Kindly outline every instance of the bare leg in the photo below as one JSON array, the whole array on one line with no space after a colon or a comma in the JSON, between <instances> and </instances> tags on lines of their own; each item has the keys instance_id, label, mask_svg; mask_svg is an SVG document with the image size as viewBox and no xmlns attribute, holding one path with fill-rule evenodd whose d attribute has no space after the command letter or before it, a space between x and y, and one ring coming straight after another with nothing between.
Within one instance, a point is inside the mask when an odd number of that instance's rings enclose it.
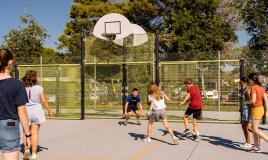
<instances>
[{"instance_id":1,"label":"bare leg","mask_svg":"<svg viewBox=\"0 0 268 160\"><path fill-rule=\"evenodd\" d=\"M39 142L39 135L40 125L32 124L31 129L32 138L31 136L32 148L32 152L33 154L35 153L36 155L37 151L37 147Z\"/></svg>"},{"instance_id":2,"label":"bare leg","mask_svg":"<svg viewBox=\"0 0 268 160\"><path fill-rule=\"evenodd\" d=\"M18 151L10 152L2 152L3 158L3 160L19 160L19 151L17 150Z\"/></svg>"},{"instance_id":3,"label":"bare leg","mask_svg":"<svg viewBox=\"0 0 268 160\"><path fill-rule=\"evenodd\" d=\"M184 115L183 119L184 123L185 129L189 129L189 124L188 120L189 116L188 115Z\"/></svg>"},{"instance_id":4,"label":"bare leg","mask_svg":"<svg viewBox=\"0 0 268 160\"><path fill-rule=\"evenodd\" d=\"M199 135L198 121L196 118L193 118L193 131L195 135Z\"/></svg>"},{"instance_id":5,"label":"bare leg","mask_svg":"<svg viewBox=\"0 0 268 160\"><path fill-rule=\"evenodd\" d=\"M138 110L136 110L135 115L136 113L137 120L139 120L141 115L141 112Z\"/></svg>"},{"instance_id":6,"label":"bare leg","mask_svg":"<svg viewBox=\"0 0 268 160\"><path fill-rule=\"evenodd\" d=\"M173 141L175 144L179 144L179 141L178 140L174 135L173 131L171 127L169 127L167 119L164 119L163 122L164 127L166 128L168 132L171 136L173 140Z\"/></svg>"},{"instance_id":7,"label":"bare leg","mask_svg":"<svg viewBox=\"0 0 268 160\"><path fill-rule=\"evenodd\" d=\"M147 132L147 136L150 137L151 137L152 133L152 129L153 121L151 120L148 121Z\"/></svg>"},{"instance_id":8,"label":"bare leg","mask_svg":"<svg viewBox=\"0 0 268 160\"><path fill-rule=\"evenodd\" d=\"M242 125L242 127L245 138L246 143L248 144L252 143L250 141L250 137L249 124L248 122L243 122Z\"/></svg>"},{"instance_id":9,"label":"bare leg","mask_svg":"<svg viewBox=\"0 0 268 160\"><path fill-rule=\"evenodd\" d=\"M258 126L259 128L259 124L260 120L252 120L252 130L254 134L253 133L254 137L254 144L255 146L259 146L259 143L258 136L263 139L267 142L268 142L268 136L265 134L260 130L259 130Z\"/></svg>"}]
</instances>

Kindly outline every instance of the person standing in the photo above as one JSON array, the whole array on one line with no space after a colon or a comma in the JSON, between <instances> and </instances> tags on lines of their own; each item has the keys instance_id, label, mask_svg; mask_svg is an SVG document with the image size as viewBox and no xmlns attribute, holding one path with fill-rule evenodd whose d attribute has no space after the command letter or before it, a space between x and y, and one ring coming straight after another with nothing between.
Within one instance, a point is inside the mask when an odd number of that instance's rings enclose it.
<instances>
[{"instance_id":1,"label":"person standing","mask_svg":"<svg viewBox=\"0 0 268 160\"><path fill-rule=\"evenodd\" d=\"M256 73L252 73L248 75L249 86L251 84L250 99L247 103L251 105L251 112L252 120L251 124L254 140L254 145L248 150L251 152L256 152L256 153L260 152L260 148L259 137L267 142L268 142L268 136L262 132L259 128L259 124L264 114L264 108L265 106L267 112L268 110L267 111L268 105L268 101L267 96L263 87Z\"/></svg>"},{"instance_id":2,"label":"person standing","mask_svg":"<svg viewBox=\"0 0 268 160\"><path fill-rule=\"evenodd\" d=\"M187 93L183 101L179 104L180 106L184 104L188 101L190 101L189 106L187 109L183 118L185 129L183 133L182 132L182 136L187 136L191 134L190 130L189 129L189 115L190 117L193 113L193 137L195 141L199 141L200 139L199 135L198 120L201 119L202 109L202 98L200 93L200 89L195 85L192 83L192 79L190 78L186 78L184 82L184 85L185 83L187 89Z\"/></svg>"},{"instance_id":3,"label":"person standing","mask_svg":"<svg viewBox=\"0 0 268 160\"><path fill-rule=\"evenodd\" d=\"M152 83L150 85L150 93L148 97L148 101L149 101L151 105L150 106L149 113L147 114L149 117L147 128L147 134L146 138L143 139L144 142L148 142L149 143L151 142L152 128L154 122L159 122L161 119L162 121L164 126L167 130L168 132L171 136L174 143L175 144L179 144L179 141L177 137L175 136L171 127L169 127L166 111L165 96L161 90L160 90L156 84Z\"/></svg>"},{"instance_id":4,"label":"person standing","mask_svg":"<svg viewBox=\"0 0 268 160\"><path fill-rule=\"evenodd\" d=\"M45 115L43 110L42 105L46 108L49 116L51 117L52 115L52 111L46 99L42 86L38 85L37 72L33 70L28 70L23 78L22 78L24 86L26 87L26 90L29 102L27 104L26 102L26 107L30 124L31 131L32 135L32 154L31 158L32 160L36 160L37 158L37 145L38 147L40 129L41 125L45 122ZM29 150L25 150L24 157L26 159L28 159L30 155L30 151Z\"/></svg>"},{"instance_id":5,"label":"person standing","mask_svg":"<svg viewBox=\"0 0 268 160\"><path fill-rule=\"evenodd\" d=\"M124 111L125 120L124 125L127 125L128 123L129 118L130 120L131 115L131 111L132 111L136 114L137 120L137 125L141 125L140 118L142 114L143 108L142 110L141 100L138 94L138 90L137 88L133 88L132 92L129 96L128 94L127 100L125 106L125 113Z\"/></svg>"},{"instance_id":6,"label":"person standing","mask_svg":"<svg viewBox=\"0 0 268 160\"><path fill-rule=\"evenodd\" d=\"M241 113L241 120L242 128L245 138L245 143L241 144L240 147L246 149L251 148L252 146L250 142L250 122L251 116L250 105L247 103L246 102L250 100L250 88L248 85L248 80L246 77L242 77L239 83L241 87L240 91L241 95L240 99L241 101L240 111Z\"/></svg>"},{"instance_id":7,"label":"person standing","mask_svg":"<svg viewBox=\"0 0 268 160\"><path fill-rule=\"evenodd\" d=\"M20 81L15 79L10 76L12 72L13 60L13 53L7 49L0 49L0 150L2 153L3 160L18 160L19 158L20 137L19 122L20 122L24 131L26 139L25 140L25 148L29 148L31 144L31 135L28 123L28 118L26 110L25 105L28 101L26 91L23 85Z\"/></svg>"}]
</instances>

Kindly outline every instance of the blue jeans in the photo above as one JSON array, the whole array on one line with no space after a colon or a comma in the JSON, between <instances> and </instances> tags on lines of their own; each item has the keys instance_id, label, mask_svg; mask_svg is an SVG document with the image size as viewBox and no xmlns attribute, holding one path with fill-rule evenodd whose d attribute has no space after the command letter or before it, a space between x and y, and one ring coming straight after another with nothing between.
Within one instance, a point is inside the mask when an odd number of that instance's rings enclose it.
<instances>
[{"instance_id":1,"label":"blue jeans","mask_svg":"<svg viewBox=\"0 0 268 160\"><path fill-rule=\"evenodd\" d=\"M5 152L12 152L18 150L20 146L20 137L19 124L18 120L6 119L8 120L0 120L0 151Z\"/></svg>"},{"instance_id":2,"label":"blue jeans","mask_svg":"<svg viewBox=\"0 0 268 160\"><path fill-rule=\"evenodd\" d=\"M251 118L251 113L250 109L251 109L249 104L243 104L241 110L241 121L244 122L250 122Z\"/></svg>"}]
</instances>

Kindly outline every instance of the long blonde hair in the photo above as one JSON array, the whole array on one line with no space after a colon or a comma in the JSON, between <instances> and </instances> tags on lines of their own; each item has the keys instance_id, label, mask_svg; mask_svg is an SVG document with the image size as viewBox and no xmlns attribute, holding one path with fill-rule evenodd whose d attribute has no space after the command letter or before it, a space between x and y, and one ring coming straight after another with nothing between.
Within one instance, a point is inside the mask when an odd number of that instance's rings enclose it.
<instances>
[{"instance_id":1,"label":"long blonde hair","mask_svg":"<svg viewBox=\"0 0 268 160\"><path fill-rule=\"evenodd\" d=\"M152 87L150 89L150 95L157 100L163 99L164 98L161 90L156 86Z\"/></svg>"}]
</instances>

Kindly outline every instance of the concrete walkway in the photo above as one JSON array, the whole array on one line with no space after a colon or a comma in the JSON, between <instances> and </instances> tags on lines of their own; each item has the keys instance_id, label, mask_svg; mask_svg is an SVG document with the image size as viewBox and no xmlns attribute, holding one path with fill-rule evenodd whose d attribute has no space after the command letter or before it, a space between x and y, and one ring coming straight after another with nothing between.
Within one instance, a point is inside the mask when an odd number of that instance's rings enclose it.
<instances>
[{"instance_id":1,"label":"concrete walkway","mask_svg":"<svg viewBox=\"0 0 268 160\"><path fill-rule=\"evenodd\" d=\"M39 160L239 160L268 160L268 143L262 143L262 153L250 153L238 147L239 144L244 141L243 134L239 124L223 124L203 123L200 125L201 131L201 136L202 140L199 142L195 142L188 138L181 139L179 145L173 145L171 138L164 129L162 123L155 123L153 127L153 141L150 143L141 142L146 130L147 121L142 121L142 126L137 126L134 119L126 126L119 125L121 120L112 119L108 120L102 119L91 119L82 121L76 120L49 120L41 128L41 132ZM170 126L174 128L176 136L179 135L184 129L182 123L170 123ZM268 126L261 126L266 134L268 134Z\"/></svg>"}]
</instances>

